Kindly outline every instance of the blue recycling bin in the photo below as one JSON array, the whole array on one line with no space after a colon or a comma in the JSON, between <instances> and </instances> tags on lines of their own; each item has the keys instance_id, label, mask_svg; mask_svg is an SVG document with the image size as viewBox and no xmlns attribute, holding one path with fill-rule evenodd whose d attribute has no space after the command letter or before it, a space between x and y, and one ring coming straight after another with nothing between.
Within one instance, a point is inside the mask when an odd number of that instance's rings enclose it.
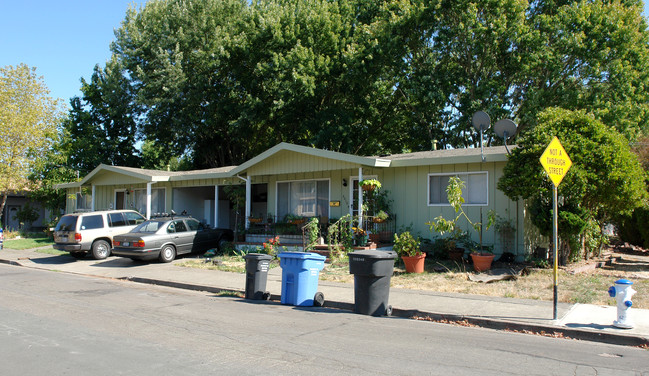
<instances>
[{"instance_id":1,"label":"blue recycling bin","mask_svg":"<svg viewBox=\"0 0 649 376\"><path fill-rule=\"evenodd\" d=\"M322 306L324 303L324 295L317 291L318 287L319 271L323 269L326 257L315 253L295 252L283 252L278 255L282 272L281 303L299 306Z\"/></svg>"}]
</instances>

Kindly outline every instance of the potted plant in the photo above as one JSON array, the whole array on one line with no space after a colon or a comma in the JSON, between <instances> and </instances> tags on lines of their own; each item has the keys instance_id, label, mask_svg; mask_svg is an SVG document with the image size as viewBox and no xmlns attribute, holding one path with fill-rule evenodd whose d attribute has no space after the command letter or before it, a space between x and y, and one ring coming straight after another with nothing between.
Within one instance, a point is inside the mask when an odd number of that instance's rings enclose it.
<instances>
[{"instance_id":1,"label":"potted plant","mask_svg":"<svg viewBox=\"0 0 649 376\"><path fill-rule=\"evenodd\" d=\"M463 261L465 249L458 246L457 241L457 236L453 236L446 238L442 239L442 244L443 250L451 261L462 263Z\"/></svg>"},{"instance_id":2,"label":"potted plant","mask_svg":"<svg viewBox=\"0 0 649 376\"><path fill-rule=\"evenodd\" d=\"M253 216L255 215L248 217L249 223L253 224L257 224L262 222L263 219L261 215L259 216Z\"/></svg>"},{"instance_id":3,"label":"potted plant","mask_svg":"<svg viewBox=\"0 0 649 376\"><path fill-rule=\"evenodd\" d=\"M415 239L409 231L405 231L400 234L394 234L394 241L393 250L403 259L407 273L423 273L424 269L425 255L420 249L420 243L419 238Z\"/></svg>"},{"instance_id":4,"label":"potted plant","mask_svg":"<svg viewBox=\"0 0 649 376\"><path fill-rule=\"evenodd\" d=\"M381 188L381 184L378 180L374 179L368 179L364 180L360 180L359 185L363 190L368 191L372 191L376 189L380 189Z\"/></svg>"},{"instance_id":5,"label":"potted plant","mask_svg":"<svg viewBox=\"0 0 649 376\"><path fill-rule=\"evenodd\" d=\"M386 221L388 217L388 215L384 210L380 210L374 217L373 221L376 223L381 223Z\"/></svg>"},{"instance_id":6,"label":"potted plant","mask_svg":"<svg viewBox=\"0 0 649 376\"><path fill-rule=\"evenodd\" d=\"M457 221L463 216L478 234L479 238L479 246L469 239L468 234L464 233L463 244L469 247L474 265L474 270L478 272L490 269L494 256L491 252L483 247L482 240L482 222L473 222L464 211L462 205L465 201L461 194L464 187L464 183L459 177L455 176L449 179L449 183L446 190L449 203L454 209L457 215L454 219L448 220L440 216L436 217L433 221L427 222L431 230L435 230L441 234L448 232L458 234ZM486 229L488 230L495 221L495 212L489 211Z\"/></svg>"},{"instance_id":7,"label":"potted plant","mask_svg":"<svg viewBox=\"0 0 649 376\"><path fill-rule=\"evenodd\" d=\"M369 236L368 235L366 231L361 228L355 227L352 228L354 243L356 246L363 247L367 244Z\"/></svg>"},{"instance_id":8,"label":"potted plant","mask_svg":"<svg viewBox=\"0 0 649 376\"><path fill-rule=\"evenodd\" d=\"M284 219L286 223L292 224L295 225L300 225L306 222L306 218L293 214L287 214Z\"/></svg>"}]
</instances>

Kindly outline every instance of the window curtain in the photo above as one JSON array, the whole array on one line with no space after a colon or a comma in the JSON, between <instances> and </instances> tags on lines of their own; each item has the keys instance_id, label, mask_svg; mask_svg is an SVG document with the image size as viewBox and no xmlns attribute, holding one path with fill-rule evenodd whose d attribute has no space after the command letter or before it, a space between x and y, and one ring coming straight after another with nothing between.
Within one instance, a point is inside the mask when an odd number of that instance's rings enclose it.
<instances>
[{"instance_id":1,"label":"window curtain","mask_svg":"<svg viewBox=\"0 0 649 376\"><path fill-rule=\"evenodd\" d=\"M151 213L165 213L165 188L157 188L151 190ZM146 190L139 189L134 191L135 199L134 205L136 210L142 214L146 214Z\"/></svg>"},{"instance_id":2,"label":"window curtain","mask_svg":"<svg viewBox=\"0 0 649 376\"><path fill-rule=\"evenodd\" d=\"M278 183L277 188L277 214L280 219L289 214L308 217L319 216L328 216L329 186L329 181L313 181L303 181Z\"/></svg>"}]
</instances>

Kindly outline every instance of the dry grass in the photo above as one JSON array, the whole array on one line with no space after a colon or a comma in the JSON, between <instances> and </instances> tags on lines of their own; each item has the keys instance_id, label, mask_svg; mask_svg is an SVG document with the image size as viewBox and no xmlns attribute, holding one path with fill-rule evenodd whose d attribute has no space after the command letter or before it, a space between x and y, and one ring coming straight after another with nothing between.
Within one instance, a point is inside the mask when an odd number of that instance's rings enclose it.
<instances>
[{"instance_id":1,"label":"dry grass","mask_svg":"<svg viewBox=\"0 0 649 376\"><path fill-rule=\"evenodd\" d=\"M520 276L515 280L481 283L470 281L468 277L472 271L470 265L460 265L446 261L435 262L427 261L426 272L419 274L406 274L401 263L397 260L391 282L392 287L442 292L471 294L510 298L515 298L552 301L553 297L553 274L551 269L534 269L528 275ZM638 293L633 297L634 308L649 309L649 256L640 258L623 255L623 259L616 263L611 267L599 268L591 271L573 274L567 270L559 269L558 296L560 302L602 305L616 305L615 299L608 296L608 289L617 279L624 278L632 280ZM245 261L239 257L215 257L216 263L193 259L177 264L181 266L218 270L245 274ZM349 272L348 262L327 263L320 275L320 280L353 284L353 276ZM279 267L276 260L271 263L271 267Z\"/></svg>"},{"instance_id":2,"label":"dry grass","mask_svg":"<svg viewBox=\"0 0 649 376\"><path fill-rule=\"evenodd\" d=\"M483 295L510 298L515 298L553 301L553 273L551 269L534 269L528 275L520 276L515 280L481 283L470 281L468 277L471 272L471 266L452 264L448 262L427 262L426 272L419 274L408 274L397 261L395 271L391 279L391 287L423 290L441 292ZM558 297L561 302L603 305L616 305L615 299L608 296L608 289L617 279L626 278L634 280L634 289L639 292L633 297L634 307L649 309L649 279L633 279L627 271L609 268L599 268L592 271L572 274L565 270L559 270L558 283ZM349 274L348 263L338 263L331 265L327 265L321 274L321 280L349 283L353 283L353 276ZM445 272L433 272L441 268Z\"/></svg>"}]
</instances>

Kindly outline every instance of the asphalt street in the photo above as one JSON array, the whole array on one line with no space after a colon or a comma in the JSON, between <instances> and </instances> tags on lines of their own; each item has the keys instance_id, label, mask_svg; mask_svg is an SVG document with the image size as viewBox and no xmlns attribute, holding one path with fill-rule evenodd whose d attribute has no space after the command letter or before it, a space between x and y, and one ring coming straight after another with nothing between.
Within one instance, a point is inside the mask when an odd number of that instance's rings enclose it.
<instances>
[{"instance_id":1,"label":"asphalt street","mask_svg":"<svg viewBox=\"0 0 649 376\"><path fill-rule=\"evenodd\" d=\"M2 320L0 335L0 375L82 374L105 375L129 374L148 375L258 374L275 375L311 373L369 375L383 374L482 375L522 374L533 375L567 375L582 374L617 375L649 373L646 349L543 337L472 327L461 327L394 317L372 317L330 308L300 308L272 302L253 302L234 297L194 291L0 264L0 316Z\"/></svg>"}]
</instances>

